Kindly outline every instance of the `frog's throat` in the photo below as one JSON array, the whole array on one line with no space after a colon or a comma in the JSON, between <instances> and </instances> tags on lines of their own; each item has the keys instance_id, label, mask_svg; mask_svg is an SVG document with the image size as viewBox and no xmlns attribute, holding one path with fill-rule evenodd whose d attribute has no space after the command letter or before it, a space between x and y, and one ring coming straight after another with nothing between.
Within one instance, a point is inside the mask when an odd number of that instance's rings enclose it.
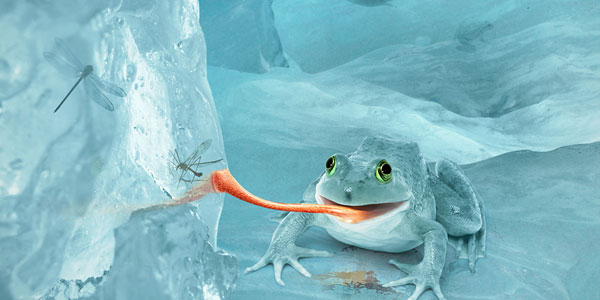
<instances>
[{"instance_id":1,"label":"frog's throat","mask_svg":"<svg viewBox=\"0 0 600 300\"><path fill-rule=\"evenodd\" d=\"M365 205L359 206L351 206L340 204L336 202L321 195L317 194L317 201L322 204L326 205L337 206L346 208L350 208L358 212L357 216L353 216L351 220L339 218L346 223L357 223L378 217L395 211L401 207L406 208L404 206L408 205L408 201L401 201L388 203L374 204Z\"/></svg>"}]
</instances>

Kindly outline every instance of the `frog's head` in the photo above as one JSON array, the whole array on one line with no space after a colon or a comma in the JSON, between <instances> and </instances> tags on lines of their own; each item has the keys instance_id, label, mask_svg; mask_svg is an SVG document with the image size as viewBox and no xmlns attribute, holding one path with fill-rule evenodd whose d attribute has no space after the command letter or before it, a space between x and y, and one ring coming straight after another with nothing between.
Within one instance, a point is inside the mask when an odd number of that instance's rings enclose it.
<instances>
[{"instance_id":1,"label":"frog's head","mask_svg":"<svg viewBox=\"0 0 600 300\"><path fill-rule=\"evenodd\" d=\"M348 156L341 154L335 154L327 159L325 165L325 172L321 177L316 189L316 198L319 203L332 205L347 206L362 212L361 221L384 215L389 213L403 211L407 209L413 197L413 193L400 168L395 168L385 157L381 157L375 153L364 153L358 152Z\"/></svg>"}]
</instances>

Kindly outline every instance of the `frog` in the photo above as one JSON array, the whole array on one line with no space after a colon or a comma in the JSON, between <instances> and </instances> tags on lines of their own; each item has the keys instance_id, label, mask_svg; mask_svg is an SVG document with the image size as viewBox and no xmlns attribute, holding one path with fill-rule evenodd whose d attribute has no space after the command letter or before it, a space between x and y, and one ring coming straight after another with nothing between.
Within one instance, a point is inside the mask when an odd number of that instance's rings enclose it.
<instances>
[{"instance_id":1,"label":"frog","mask_svg":"<svg viewBox=\"0 0 600 300\"><path fill-rule=\"evenodd\" d=\"M323 173L310 184L304 193L301 203L336 205L352 208L362 213L359 219L351 221L331 215L293 212L284 213L265 254L252 266L245 269L244 274L256 271L271 263L274 267L275 282L284 287L281 275L284 266L289 265L304 276L313 276L298 262L299 258L333 256L329 252L296 246L295 240L311 226L322 227L335 239L345 244L365 249L387 253L398 253L405 252L423 245L423 260L417 264L406 264L391 258L388 262L407 275L402 278L383 284L385 288L412 284L416 287L408 299L415 300L430 288L439 300L446 299L440 288L440 278L445 265L447 245L453 246L458 258L467 258L470 271L474 274L476 261L484 256L486 247L486 223L482 198L459 165L445 158L433 163L427 163L417 143L377 136L365 137L355 151L346 155L338 152L327 159Z\"/></svg>"}]
</instances>

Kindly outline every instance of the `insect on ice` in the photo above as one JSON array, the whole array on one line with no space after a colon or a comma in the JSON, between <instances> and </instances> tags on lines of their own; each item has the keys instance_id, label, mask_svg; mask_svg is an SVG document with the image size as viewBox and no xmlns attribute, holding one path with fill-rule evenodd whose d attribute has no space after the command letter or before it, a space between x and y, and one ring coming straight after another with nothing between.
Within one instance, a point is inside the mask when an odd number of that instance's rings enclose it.
<instances>
[{"instance_id":1,"label":"insect on ice","mask_svg":"<svg viewBox=\"0 0 600 300\"><path fill-rule=\"evenodd\" d=\"M92 100L104 108L109 111L113 111L114 107L112 103L103 92L103 91L118 97L125 97L127 92L117 86L100 78L94 74L92 65L85 65L69 50L61 39L56 38L55 42L58 55L51 52L43 52L45 58L53 67L67 75L71 76L80 77L54 111L54 114L58 110L73 91L82 80L84 81L84 86L87 96Z\"/></svg>"},{"instance_id":2,"label":"insect on ice","mask_svg":"<svg viewBox=\"0 0 600 300\"><path fill-rule=\"evenodd\" d=\"M198 181L203 174L197 170L198 168L203 165L215 163L220 161L223 159L213 160L215 161L200 162L202 154L209 148L212 143L212 139L208 139L203 142L188 158L182 161L176 149L172 152L170 152L172 159L170 162L173 166L174 176L178 177L178 186L181 181L190 183L191 182ZM185 176L188 172L192 173L191 178Z\"/></svg>"}]
</instances>

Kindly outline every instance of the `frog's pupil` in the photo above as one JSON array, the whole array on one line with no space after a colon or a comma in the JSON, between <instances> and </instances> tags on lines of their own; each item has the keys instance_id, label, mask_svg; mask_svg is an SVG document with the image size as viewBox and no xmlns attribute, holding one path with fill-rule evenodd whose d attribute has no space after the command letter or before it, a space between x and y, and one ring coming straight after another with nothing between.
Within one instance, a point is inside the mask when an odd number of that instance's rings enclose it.
<instances>
[{"instance_id":1,"label":"frog's pupil","mask_svg":"<svg viewBox=\"0 0 600 300\"><path fill-rule=\"evenodd\" d=\"M327 169L331 169L333 166L333 158L330 157L327 161L326 163L326 167Z\"/></svg>"},{"instance_id":2,"label":"frog's pupil","mask_svg":"<svg viewBox=\"0 0 600 300\"><path fill-rule=\"evenodd\" d=\"M383 174L387 175L391 173L391 166L389 164L385 163L381 166L381 170Z\"/></svg>"}]
</instances>

